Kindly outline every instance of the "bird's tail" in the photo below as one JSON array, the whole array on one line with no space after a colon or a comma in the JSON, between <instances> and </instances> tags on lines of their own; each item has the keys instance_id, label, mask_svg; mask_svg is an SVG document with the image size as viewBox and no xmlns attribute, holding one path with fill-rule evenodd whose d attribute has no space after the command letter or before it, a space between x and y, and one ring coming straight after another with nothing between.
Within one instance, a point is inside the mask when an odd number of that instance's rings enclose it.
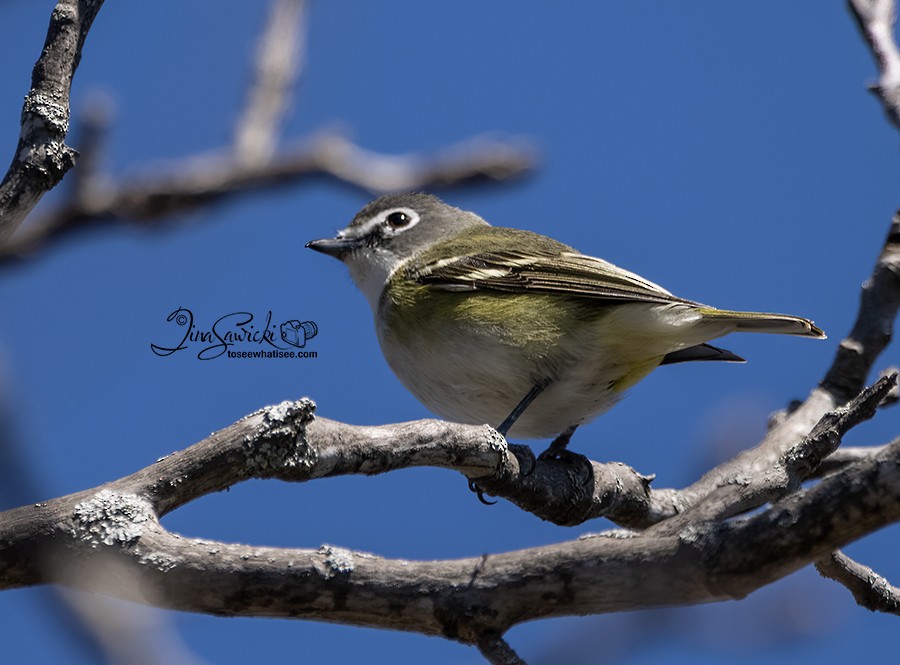
<instances>
[{"instance_id":1,"label":"bird's tail","mask_svg":"<svg viewBox=\"0 0 900 665\"><path fill-rule=\"evenodd\" d=\"M796 335L822 339L826 338L825 333L810 320L796 316L770 313L745 312L722 310L708 307L704 307L699 309L704 319L711 319L723 322L729 322L735 325L735 331Z\"/></svg>"}]
</instances>

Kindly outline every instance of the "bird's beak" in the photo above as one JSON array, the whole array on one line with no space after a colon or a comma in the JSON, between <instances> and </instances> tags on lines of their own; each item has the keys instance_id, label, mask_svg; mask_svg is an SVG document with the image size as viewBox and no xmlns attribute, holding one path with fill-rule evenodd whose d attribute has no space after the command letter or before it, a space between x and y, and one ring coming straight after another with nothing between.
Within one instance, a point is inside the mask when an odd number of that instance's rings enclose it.
<instances>
[{"instance_id":1,"label":"bird's beak","mask_svg":"<svg viewBox=\"0 0 900 665\"><path fill-rule=\"evenodd\" d=\"M313 240L307 243L305 246L318 252L340 259L347 253L358 246L360 242L358 238L348 238L337 237L333 238L328 238Z\"/></svg>"}]
</instances>

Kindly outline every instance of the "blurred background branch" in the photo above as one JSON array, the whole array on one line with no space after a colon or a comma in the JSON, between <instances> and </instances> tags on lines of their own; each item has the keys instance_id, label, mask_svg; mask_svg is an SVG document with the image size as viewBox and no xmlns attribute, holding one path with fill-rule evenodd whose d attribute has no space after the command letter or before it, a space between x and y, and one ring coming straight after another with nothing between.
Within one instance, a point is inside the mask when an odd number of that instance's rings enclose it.
<instances>
[{"instance_id":1,"label":"blurred background branch","mask_svg":"<svg viewBox=\"0 0 900 665\"><path fill-rule=\"evenodd\" d=\"M871 86L872 91L880 98L886 114L892 124L900 130L900 54L893 35L897 16L895 0L849 0L849 6L863 37L869 45L878 67L880 75L878 83Z\"/></svg>"},{"instance_id":2,"label":"blurred background branch","mask_svg":"<svg viewBox=\"0 0 900 665\"><path fill-rule=\"evenodd\" d=\"M308 11L302 0L274 0L260 37L244 109L238 121L231 146L216 151L175 160L144 175L124 180L116 180L102 170L104 141L112 121L111 104L96 96L84 113L82 158L62 202L28 220L20 232L0 248L0 266L29 258L54 241L89 228L129 222L149 227L171 226L174 217L205 208L240 195L330 180L374 194L403 190L438 189L512 179L532 171L537 161L531 143L521 138L504 139L494 135L479 135L429 154L390 155L366 150L342 134L330 129L316 132L302 141L284 142L280 133L304 62Z\"/></svg>"}]
</instances>

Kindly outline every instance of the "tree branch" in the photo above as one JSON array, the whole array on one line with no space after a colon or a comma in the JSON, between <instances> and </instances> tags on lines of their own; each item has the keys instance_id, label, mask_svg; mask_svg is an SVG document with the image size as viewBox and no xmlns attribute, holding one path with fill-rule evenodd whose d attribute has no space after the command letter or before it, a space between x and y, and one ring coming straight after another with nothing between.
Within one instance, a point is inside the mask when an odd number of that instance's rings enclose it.
<instances>
[{"instance_id":1,"label":"tree branch","mask_svg":"<svg viewBox=\"0 0 900 665\"><path fill-rule=\"evenodd\" d=\"M867 567L854 561L840 551L835 551L827 558L821 560L816 563L816 568L823 577L834 580L848 588L859 605L872 611L900 615L900 588L891 585L886 579Z\"/></svg>"},{"instance_id":2,"label":"tree branch","mask_svg":"<svg viewBox=\"0 0 900 665\"><path fill-rule=\"evenodd\" d=\"M894 25L896 21L896 8L893 0L849 0L848 5L864 38L869 45L880 71L879 82L870 88L877 94L891 123L900 129L900 53L893 38Z\"/></svg>"},{"instance_id":3,"label":"tree branch","mask_svg":"<svg viewBox=\"0 0 900 665\"><path fill-rule=\"evenodd\" d=\"M55 186L74 164L77 153L64 143L69 126L69 100L72 81L79 62L85 38L104 0L60 0L52 13L42 53L35 65L32 74L32 85L23 105L20 138L11 164L0 186L0 246L15 231L44 194Z\"/></svg>"},{"instance_id":4,"label":"tree branch","mask_svg":"<svg viewBox=\"0 0 900 665\"><path fill-rule=\"evenodd\" d=\"M534 165L529 148L485 137L471 139L433 155L387 155L367 152L340 135L323 134L306 143L284 151L263 164L247 164L222 154L187 159L156 175L110 184L90 200L74 199L32 223L0 252L0 265L14 263L34 253L52 241L89 228L136 220L147 226L171 224L171 216L196 210L240 195L282 186L312 183L324 178L370 192L450 187L485 180L502 180L522 174Z\"/></svg>"},{"instance_id":5,"label":"tree branch","mask_svg":"<svg viewBox=\"0 0 900 665\"><path fill-rule=\"evenodd\" d=\"M897 375L893 374L882 378L844 406L824 414L807 436L784 451L778 461L753 467L751 462L767 442L739 455L709 472L700 481L685 489L681 504L688 507L683 513L660 524L653 532L669 534L675 533L693 523L727 519L781 498L800 489L802 482L812 477L822 462L837 449L843 436L851 428L875 415L878 405L897 383ZM707 494L698 494L699 487L707 490Z\"/></svg>"},{"instance_id":6,"label":"tree branch","mask_svg":"<svg viewBox=\"0 0 900 665\"><path fill-rule=\"evenodd\" d=\"M850 335L842 341L832 365L820 385L840 400L857 393L866 380L875 361L892 338L893 325L900 307L900 210L893 217L884 245L871 274L862 287L858 314Z\"/></svg>"},{"instance_id":7,"label":"tree branch","mask_svg":"<svg viewBox=\"0 0 900 665\"><path fill-rule=\"evenodd\" d=\"M814 478L821 477L839 471L849 465L872 457L883 451L884 446L861 446L857 447L841 447L830 456L826 458L812 476ZM890 442L897 443L900 439Z\"/></svg>"},{"instance_id":8,"label":"tree branch","mask_svg":"<svg viewBox=\"0 0 900 665\"><path fill-rule=\"evenodd\" d=\"M491 665L526 665L525 661L522 660L508 644L507 642L500 637L488 637L478 642L477 646L480 652Z\"/></svg>"},{"instance_id":9,"label":"tree branch","mask_svg":"<svg viewBox=\"0 0 900 665\"><path fill-rule=\"evenodd\" d=\"M496 639L512 626L532 619L738 598L900 518L900 443L887 446L877 455L832 474L811 489L796 492L751 517L725 520L692 520L676 531L654 528L641 533L613 532L559 544L474 558L440 561L394 560L326 545L314 550L244 546L188 538L169 533L158 523L161 516L193 499L252 477L301 481L348 473L373 473L426 463L474 474L515 460L493 429L430 421L388 427L360 428L314 418L312 402L303 399L263 409L183 451L177 452L134 474L101 487L0 514L0 588L57 582L163 607L225 615L295 617L420 632L478 645L499 662L516 662ZM50 556L67 560L65 568L39 565ZM79 575L87 567L103 566L104 575Z\"/></svg>"}]
</instances>

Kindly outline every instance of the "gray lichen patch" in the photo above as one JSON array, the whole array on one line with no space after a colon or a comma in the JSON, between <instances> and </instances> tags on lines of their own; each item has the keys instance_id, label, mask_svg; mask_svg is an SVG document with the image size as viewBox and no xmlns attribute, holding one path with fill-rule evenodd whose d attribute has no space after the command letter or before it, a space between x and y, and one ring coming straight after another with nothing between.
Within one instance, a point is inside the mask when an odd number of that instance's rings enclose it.
<instances>
[{"instance_id":1,"label":"gray lichen patch","mask_svg":"<svg viewBox=\"0 0 900 665\"><path fill-rule=\"evenodd\" d=\"M263 408L261 412L268 420L274 423L297 423L304 424L312 419L316 406L314 402L308 398L302 398L295 401L286 400L278 404Z\"/></svg>"},{"instance_id":2,"label":"gray lichen patch","mask_svg":"<svg viewBox=\"0 0 900 665\"><path fill-rule=\"evenodd\" d=\"M135 541L143 534L146 524L154 522L156 517L149 502L134 494L122 494L108 490L101 490L90 499L75 505L73 513L73 537L88 543L93 547L117 545L123 546Z\"/></svg>"},{"instance_id":3,"label":"gray lichen patch","mask_svg":"<svg viewBox=\"0 0 900 665\"><path fill-rule=\"evenodd\" d=\"M48 96L32 90L25 98L23 112L27 120L41 119L47 128L54 133L64 135L68 132L69 118L69 111L67 105L59 102ZM26 127L26 131L32 128Z\"/></svg>"},{"instance_id":4,"label":"gray lichen patch","mask_svg":"<svg viewBox=\"0 0 900 665\"><path fill-rule=\"evenodd\" d=\"M505 453L508 449L508 443L505 437L494 428L486 425L484 427L490 448L495 451Z\"/></svg>"},{"instance_id":5,"label":"gray lichen patch","mask_svg":"<svg viewBox=\"0 0 900 665\"><path fill-rule=\"evenodd\" d=\"M251 475L262 477L273 476L286 469L311 468L316 464L316 451L308 444L305 434L305 427L314 418L315 404L306 397L296 401L285 401L279 404L267 407L257 412L262 418L261 423L255 435L247 438L244 445L247 455L247 467Z\"/></svg>"},{"instance_id":6,"label":"gray lichen patch","mask_svg":"<svg viewBox=\"0 0 900 665\"><path fill-rule=\"evenodd\" d=\"M328 545L322 545L318 550L319 554L324 555L325 570L324 571L324 578L329 579L338 575L351 573L355 566L354 553L349 550Z\"/></svg>"},{"instance_id":7,"label":"gray lichen patch","mask_svg":"<svg viewBox=\"0 0 900 665\"><path fill-rule=\"evenodd\" d=\"M586 540L594 538L601 538L624 539L634 538L638 536L639 532L623 528L616 528L598 532L587 533L581 534L578 538L578 540Z\"/></svg>"},{"instance_id":8,"label":"gray lichen patch","mask_svg":"<svg viewBox=\"0 0 900 665\"><path fill-rule=\"evenodd\" d=\"M168 572L177 566L179 561L176 557L163 553L153 552L141 556L139 559L140 564L154 568L162 572Z\"/></svg>"}]
</instances>

